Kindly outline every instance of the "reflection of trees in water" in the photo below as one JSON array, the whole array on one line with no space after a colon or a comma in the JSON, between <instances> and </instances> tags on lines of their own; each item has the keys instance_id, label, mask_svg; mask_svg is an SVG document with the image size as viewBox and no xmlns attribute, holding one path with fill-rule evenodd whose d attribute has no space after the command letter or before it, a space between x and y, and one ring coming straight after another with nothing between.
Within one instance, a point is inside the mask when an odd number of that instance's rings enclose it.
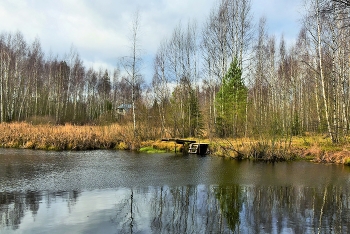
<instances>
[{"instance_id":1,"label":"reflection of trees in water","mask_svg":"<svg viewBox=\"0 0 350 234\"><path fill-rule=\"evenodd\" d=\"M114 214L111 220L116 233L138 233L142 232L163 233L258 233L262 231L266 233L348 233L350 229L350 192L348 188L336 186L301 187L243 186L238 185L222 186L209 186L199 185L195 186L169 187L167 186L126 189L116 190L119 195ZM23 217L29 213L35 217L42 205L50 209L51 204L62 202L68 206L69 210L77 203L79 192L74 191L70 192L46 193L33 192L21 193L0 193L0 227L10 227L14 229L18 228Z\"/></svg>"},{"instance_id":2,"label":"reflection of trees in water","mask_svg":"<svg viewBox=\"0 0 350 234\"><path fill-rule=\"evenodd\" d=\"M13 193L0 193L0 208L1 226L5 226L4 227L8 226L14 228L12 229L17 229L19 225L21 222L21 220L24 216L26 210L27 210L26 206L25 199L26 196L20 196L19 194Z\"/></svg>"},{"instance_id":3,"label":"reflection of trees in water","mask_svg":"<svg viewBox=\"0 0 350 234\"><path fill-rule=\"evenodd\" d=\"M262 232L267 233L347 233L350 229L350 217L349 206L350 198L348 189L330 186L317 188L301 187L236 186L232 185L215 187L199 186L195 187L189 186L170 188L165 186L161 187L149 188L142 190L129 190L129 196L117 205L117 215L112 219L117 228L117 233L143 232L164 233L256 233Z\"/></svg>"},{"instance_id":4,"label":"reflection of trees in water","mask_svg":"<svg viewBox=\"0 0 350 234\"><path fill-rule=\"evenodd\" d=\"M18 229L22 219L29 210L34 218L35 217L39 209L40 204L44 204L42 201L44 200L46 204L49 208L51 203L55 203L59 199L66 201L69 209L76 204L79 192L75 191L66 192L44 193L32 191L29 191L25 193L15 192L0 192L0 221L1 219L0 227L10 227L15 230Z\"/></svg>"},{"instance_id":5,"label":"reflection of trees in water","mask_svg":"<svg viewBox=\"0 0 350 234\"><path fill-rule=\"evenodd\" d=\"M223 234L229 232L229 229L220 210L220 203L215 197L213 190L205 186L191 186L175 187L171 188L166 186L161 187L151 187L143 189L133 189L129 190L127 195L116 205L116 216L111 219L116 227L116 233L148 232L157 233L216 233L221 229ZM219 220L224 220L220 224Z\"/></svg>"},{"instance_id":6,"label":"reflection of trees in water","mask_svg":"<svg viewBox=\"0 0 350 234\"><path fill-rule=\"evenodd\" d=\"M129 200L125 199L117 205L117 214L113 221L117 226L117 233L128 233L132 232L143 231L141 225L136 225L145 221L150 224L145 226L149 227L153 233L217 233L220 229L220 233L229 233L229 228L225 220L224 216L230 217L231 207L229 207L233 198L231 189L225 190L224 188L214 192L224 199L219 200L215 199L215 195L213 190L207 187L201 186L196 187L192 186L174 187L176 188L162 187L150 188L143 190L131 190ZM228 209L221 213L221 207L226 205ZM133 230L129 230L133 221ZM133 210L129 207L133 203Z\"/></svg>"},{"instance_id":7,"label":"reflection of trees in water","mask_svg":"<svg viewBox=\"0 0 350 234\"><path fill-rule=\"evenodd\" d=\"M241 187L237 186L220 186L217 188L215 188L215 193L220 205L221 212L225 218L227 222L227 224L230 229L231 230L236 232L239 231L240 212L242 208L242 194ZM222 229L222 225L223 223L220 217L220 223L221 225L220 230Z\"/></svg>"},{"instance_id":8,"label":"reflection of trees in water","mask_svg":"<svg viewBox=\"0 0 350 234\"><path fill-rule=\"evenodd\" d=\"M247 232L257 233L263 229L267 233L280 233L293 231L293 233L347 233L350 229L349 217L350 219L349 204L350 199L348 188L331 187L333 186L315 188L303 187L273 187L255 186L245 188L243 200L244 209L240 217L242 227L245 227Z\"/></svg>"},{"instance_id":9,"label":"reflection of trees in water","mask_svg":"<svg viewBox=\"0 0 350 234\"><path fill-rule=\"evenodd\" d=\"M185 187L177 187L173 188L163 187L158 190L153 196L150 201L151 207L150 211L151 223L151 228L154 233L212 233L213 231L218 229L219 206L216 199L213 199L212 192L206 187L183 186Z\"/></svg>"}]
</instances>

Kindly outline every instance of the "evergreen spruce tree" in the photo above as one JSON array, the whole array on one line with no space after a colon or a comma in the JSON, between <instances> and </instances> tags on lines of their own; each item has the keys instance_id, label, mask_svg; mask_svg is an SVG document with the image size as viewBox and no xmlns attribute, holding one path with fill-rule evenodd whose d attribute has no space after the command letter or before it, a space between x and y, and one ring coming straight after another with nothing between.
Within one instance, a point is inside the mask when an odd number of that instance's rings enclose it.
<instances>
[{"instance_id":1,"label":"evergreen spruce tree","mask_svg":"<svg viewBox=\"0 0 350 234\"><path fill-rule=\"evenodd\" d=\"M235 137L239 136L244 133L245 119L246 100L247 94L247 88L244 83L242 79L242 72L240 67L239 67L237 59L233 59L235 60L230 64L230 67L226 74L223 78L221 87L219 91L216 96L216 102L218 113L216 125L217 134L221 137Z\"/></svg>"}]
</instances>

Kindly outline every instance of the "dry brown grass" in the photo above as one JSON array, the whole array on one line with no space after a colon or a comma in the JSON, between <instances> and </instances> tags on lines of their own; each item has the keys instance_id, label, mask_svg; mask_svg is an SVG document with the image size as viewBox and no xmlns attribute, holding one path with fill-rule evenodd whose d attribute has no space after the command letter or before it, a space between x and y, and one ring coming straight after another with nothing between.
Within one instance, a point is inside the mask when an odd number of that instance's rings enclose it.
<instances>
[{"instance_id":1,"label":"dry brown grass","mask_svg":"<svg viewBox=\"0 0 350 234\"><path fill-rule=\"evenodd\" d=\"M132 144L127 137L127 130L123 127L118 125L102 126L78 126L67 124L63 126L49 125L33 125L26 123L4 123L0 125L0 147L23 148L35 149L54 150L78 150L101 149L110 149L118 147L122 142L128 146L123 148L129 148Z\"/></svg>"},{"instance_id":2,"label":"dry brown grass","mask_svg":"<svg viewBox=\"0 0 350 234\"><path fill-rule=\"evenodd\" d=\"M350 151L345 147L342 149L337 148L330 150L326 150L322 149L322 147L317 145L313 145L313 146L304 150L302 154L302 158L308 158L315 162L322 163L327 163L346 164L350 164Z\"/></svg>"},{"instance_id":3,"label":"dry brown grass","mask_svg":"<svg viewBox=\"0 0 350 234\"><path fill-rule=\"evenodd\" d=\"M287 142L283 141L260 140L245 138L241 138L237 139L215 139L211 145L211 150L215 155L232 158L239 159L251 159L267 161L280 161L291 160L295 157L295 153L291 151L289 147L287 147Z\"/></svg>"},{"instance_id":4,"label":"dry brown grass","mask_svg":"<svg viewBox=\"0 0 350 234\"><path fill-rule=\"evenodd\" d=\"M350 144L348 139L343 140L342 143L336 144L332 144L327 137L320 135L314 135L310 134L302 137L294 137L291 139L281 139L277 140L257 139L243 138L235 139L214 139L210 146L213 154L220 156L241 159L247 158L268 161L278 161L300 159L323 163L333 163L350 165Z\"/></svg>"},{"instance_id":5,"label":"dry brown grass","mask_svg":"<svg viewBox=\"0 0 350 234\"><path fill-rule=\"evenodd\" d=\"M9 148L22 148L31 149L54 150L81 150L104 149L138 150L142 147L151 146L155 149L169 151L173 151L175 148L173 143L169 142L163 142L159 140L153 141L155 140L140 141L146 137L144 136L140 136L134 137L132 124L125 124L121 125L117 124L102 126L78 126L70 124L62 125L40 124L33 125L25 122L16 122L12 123L4 123L0 124L0 147Z\"/></svg>"},{"instance_id":6,"label":"dry brown grass","mask_svg":"<svg viewBox=\"0 0 350 234\"><path fill-rule=\"evenodd\" d=\"M318 135L314 135L310 134L310 135L303 137L297 137L293 138L291 149L297 152L298 156L303 159L307 159L315 162L322 163L350 164L350 147L349 140L345 138L340 143L336 144L331 143L330 139L326 136Z\"/></svg>"},{"instance_id":7,"label":"dry brown grass","mask_svg":"<svg viewBox=\"0 0 350 234\"><path fill-rule=\"evenodd\" d=\"M151 147L158 150L171 151L175 149L174 142L163 142L159 140L154 140L140 141L148 137L133 137L132 125L120 125L116 124L103 126L77 126L69 124L63 125L56 125L44 124L34 125L22 122L20 123L4 123L0 124L0 147L52 150L76 150L109 149L138 150L142 147ZM235 139L223 139L201 140L201 142L210 142L210 151L215 155L240 159L249 158L270 161L290 160L296 158L311 160L316 162L329 163L337 163L350 165L350 146L349 139L344 139L342 143L333 145L327 137L310 134L302 137L293 137L290 142L289 139L273 140L243 138ZM181 146L177 145L177 150L180 150Z\"/></svg>"}]
</instances>

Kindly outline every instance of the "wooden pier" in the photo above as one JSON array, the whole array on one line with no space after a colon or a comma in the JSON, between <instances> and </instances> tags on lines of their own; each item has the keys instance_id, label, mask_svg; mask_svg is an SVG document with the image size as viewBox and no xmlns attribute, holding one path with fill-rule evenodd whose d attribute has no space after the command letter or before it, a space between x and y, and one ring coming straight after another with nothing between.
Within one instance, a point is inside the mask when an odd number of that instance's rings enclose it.
<instances>
[{"instance_id":1,"label":"wooden pier","mask_svg":"<svg viewBox=\"0 0 350 234\"><path fill-rule=\"evenodd\" d=\"M189 147L188 153L192 154L203 155L208 154L208 150L209 144L207 143L191 143Z\"/></svg>"},{"instance_id":2,"label":"wooden pier","mask_svg":"<svg viewBox=\"0 0 350 234\"><path fill-rule=\"evenodd\" d=\"M208 154L208 150L209 144L207 143L197 143L197 142L193 140L189 140L181 139L169 138L171 139L162 139L162 141L171 141L175 142L175 144L182 144L183 146L183 153L195 154L199 155L203 155ZM175 146L175 154L176 152L176 145Z\"/></svg>"}]
</instances>

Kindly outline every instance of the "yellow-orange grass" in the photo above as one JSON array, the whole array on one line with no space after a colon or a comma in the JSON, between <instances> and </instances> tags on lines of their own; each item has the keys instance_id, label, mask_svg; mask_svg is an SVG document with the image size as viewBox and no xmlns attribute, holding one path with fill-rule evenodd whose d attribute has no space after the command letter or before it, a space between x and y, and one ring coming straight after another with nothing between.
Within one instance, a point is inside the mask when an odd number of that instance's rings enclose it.
<instances>
[{"instance_id":1,"label":"yellow-orange grass","mask_svg":"<svg viewBox=\"0 0 350 234\"><path fill-rule=\"evenodd\" d=\"M131 125L118 125L118 124L103 126L77 126L69 124L63 125L33 125L23 122L16 122L14 123L4 123L0 124L0 147L22 148L52 150L77 150L100 149L110 149L114 148L121 149L133 149L136 143L139 147L152 146L156 149L165 150L169 151L174 150L174 142L153 141L135 142ZM274 142L274 147L287 148L290 153L296 155L300 158L312 160L316 162L337 163L343 163L350 164L350 148L349 139L345 139L343 143L335 145L330 143L329 138L319 135L309 135L302 137L293 137L289 143L289 139L282 139ZM272 146L272 140L244 138L238 139L212 139L210 142L210 150L216 155L231 157L237 157L239 152L248 155L253 145L262 142ZM201 142L209 142L209 140L201 140Z\"/></svg>"},{"instance_id":2,"label":"yellow-orange grass","mask_svg":"<svg viewBox=\"0 0 350 234\"><path fill-rule=\"evenodd\" d=\"M153 149L162 150L169 152L174 151L175 149L175 142L167 141L163 141L159 140L153 141L150 140L148 141L141 142L141 147L153 146ZM182 146L176 145L176 148L178 149Z\"/></svg>"},{"instance_id":3,"label":"yellow-orange grass","mask_svg":"<svg viewBox=\"0 0 350 234\"><path fill-rule=\"evenodd\" d=\"M235 158L239 156L239 153L244 155L248 155L249 153L250 146L256 142L258 141L248 138L224 139L218 138L213 138L210 144L210 151L214 154L220 156L226 157Z\"/></svg>"},{"instance_id":4,"label":"yellow-orange grass","mask_svg":"<svg viewBox=\"0 0 350 234\"><path fill-rule=\"evenodd\" d=\"M100 126L78 126L67 124L63 126L49 125L33 125L21 122L22 123L4 123L0 124L0 146L4 147L23 148L53 150L75 150L98 149L108 149L118 147L119 143L123 141L127 131L124 127L118 125Z\"/></svg>"},{"instance_id":5,"label":"yellow-orange grass","mask_svg":"<svg viewBox=\"0 0 350 234\"><path fill-rule=\"evenodd\" d=\"M334 144L331 141L328 136L316 135L308 135L303 137L294 137L292 141L292 145L291 149L298 153L299 157L308 159L314 161L314 162L329 163L346 164L350 159L350 148L349 139L343 138L340 143Z\"/></svg>"},{"instance_id":6,"label":"yellow-orange grass","mask_svg":"<svg viewBox=\"0 0 350 234\"><path fill-rule=\"evenodd\" d=\"M284 152L288 157L288 153L292 157L296 156L297 158L311 160L315 162L330 163L350 164L350 147L349 140L345 139L341 144L332 144L328 138L321 135L309 135L302 137L293 137L290 139L283 139L275 140L272 144L272 140L264 139L239 138L237 139L214 139L211 143L211 149L216 155L235 158L239 156L237 152L241 153L247 157L254 146L259 143L264 143L276 150Z\"/></svg>"}]
</instances>

